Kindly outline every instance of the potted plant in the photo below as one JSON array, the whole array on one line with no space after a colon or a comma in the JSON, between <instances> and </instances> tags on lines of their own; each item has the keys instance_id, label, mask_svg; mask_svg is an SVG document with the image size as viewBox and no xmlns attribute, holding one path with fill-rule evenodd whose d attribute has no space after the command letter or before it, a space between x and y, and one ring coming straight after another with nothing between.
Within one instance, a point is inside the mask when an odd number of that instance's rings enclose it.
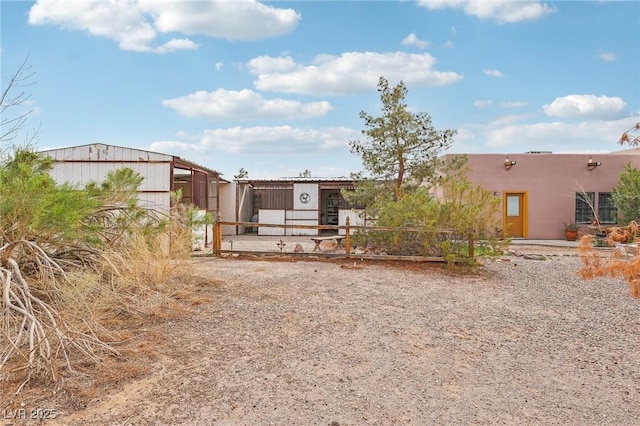
<instances>
[{"instance_id":1,"label":"potted plant","mask_svg":"<svg viewBox=\"0 0 640 426\"><path fill-rule=\"evenodd\" d=\"M578 237L578 227L576 223L574 222L569 222L564 224L564 235L567 241L576 241Z\"/></svg>"}]
</instances>

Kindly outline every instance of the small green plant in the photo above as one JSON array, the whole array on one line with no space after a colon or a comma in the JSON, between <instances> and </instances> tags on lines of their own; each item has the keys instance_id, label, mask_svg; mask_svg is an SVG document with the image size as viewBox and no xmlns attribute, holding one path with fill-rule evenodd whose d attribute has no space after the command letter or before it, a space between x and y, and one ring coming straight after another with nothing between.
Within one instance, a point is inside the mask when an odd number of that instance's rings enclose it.
<instances>
[{"instance_id":1,"label":"small green plant","mask_svg":"<svg viewBox=\"0 0 640 426\"><path fill-rule=\"evenodd\" d=\"M573 232L577 232L578 230L578 225L574 222L566 222L568 223L564 223L564 230L566 231Z\"/></svg>"},{"instance_id":2,"label":"small green plant","mask_svg":"<svg viewBox=\"0 0 640 426\"><path fill-rule=\"evenodd\" d=\"M496 238L480 241L474 242L474 256L479 257L495 257L504 255L511 241L510 239L500 240ZM463 256L469 256L469 249L468 245L462 245L458 253Z\"/></svg>"},{"instance_id":3,"label":"small green plant","mask_svg":"<svg viewBox=\"0 0 640 426\"><path fill-rule=\"evenodd\" d=\"M617 186L613 189L612 196L619 215L620 223L628 223L640 220L640 170L631 166L628 162L625 166L624 171L620 174Z\"/></svg>"}]
</instances>

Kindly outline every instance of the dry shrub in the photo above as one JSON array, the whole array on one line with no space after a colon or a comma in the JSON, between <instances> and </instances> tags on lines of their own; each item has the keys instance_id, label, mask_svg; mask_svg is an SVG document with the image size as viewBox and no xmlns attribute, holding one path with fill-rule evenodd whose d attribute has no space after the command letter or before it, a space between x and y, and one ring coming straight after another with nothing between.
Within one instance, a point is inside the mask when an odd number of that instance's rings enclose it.
<instances>
[{"instance_id":1,"label":"dry shrub","mask_svg":"<svg viewBox=\"0 0 640 426\"><path fill-rule=\"evenodd\" d=\"M163 232L151 235L146 235L142 227L131 231L123 242L115 248L102 252L90 269L77 269L67 274L68 284L58 291L58 303L69 316L87 318L93 322L101 324L117 323L123 316L132 316L156 314L174 303L179 281L186 275L186 250L177 251L175 247L178 239L173 241L174 249L169 243L169 232ZM180 226L171 223L171 228Z\"/></svg>"},{"instance_id":2,"label":"dry shrub","mask_svg":"<svg viewBox=\"0 0 640 426\"><path fill-rule=\"evenodd\" d=\"M162 310L173 304L185 278L189 276L187 265L190 255L191 229L179 220L170 220L162 232L149 233L144 226L131 229L124 241L116 247L103 253L99 266L96 271L103 279L108 278L103 289L107 292L98 302L106 305L111 317L124 314L129 315L140 315L157 314L157 310Z\"/></svg>"},{"instance_id":3,"label":"dry shrub","mask_svg":"<svg viewBox=\"0 0 640 426\"><path fill-rule=\"evenodd\" d=\"M69 378L69 371L83 372L109 360L121 359L122 339L116 331L127 320L152 313L161 317L173 314L183 304L176 296L176 279L181 276L183 260L190 254L191 225L198 224L189 206L177 205L164 218L139 205L137 192L144 179L131 169L125 168L109 172L103 182L90 182L83 186L57 185L48 173L52 169L53 161L27 149L17 149L0 161L0 386L4 391L0 396L10 401L27 386L49 383L54 389Z\"/></svg>"},{"instance_id":4,"label":"dry shrub","mask_svg":"<svg viewBox=\"0 0 640 426\"><path fill-rule=\"evenodd\" d=\"M640 253L637 246L639 239L637 222L632 222L629 226L616 228L608 233L607 241L616 246L609 256L605 257L594 249L595 236L587 235L581 238L578 248L583 264L579 274L585 279L598 277L616 277L624 279L628 283L630 295L635 298L640 298ZM626 242L631 244L622 244L621 241Z\"/></svg>"},{"instance_id":5,"label":"dry shrub","mask_svg":"<svg viewBox=\"0 0 640 426\"><path fill-rule=\"evenodd\" d=\"M147 363L149 357L139 352L122 353L128 342L122 326L138 318L153 318L160 320L182 315L190 306L207 301L197 295L197 285L187 268L190 251L190 228L179 221L172 220L159 232L149 233L146 227L132 228L116 247L99 252L90 250L83 254L81 266L62 268L63 261L50 258L44 250L25 241L23 251L32 251L34 260L21 268L10 259L6 260L14 269L0 268L0 280L5 294L11 293L11 297L3 297L0 315L2 326L0 333L0 381L14 392L0 399L1 409L14 403L16 397L28 382L32 388L40 383L49 383L48 387L54 389L62 387L61 370L74 371L84 374L94 374L98 366L98 376L108 370L99 367L120 362L125 358L143 355ZM145 372L135 363L119 369L117 375L127 377ZM82 385L75 389L83 395ZM69 384L69 375L65 375L65 383Z\"/></svg>"},{"instance_id":6,"label":"dry shrub","mask_svg":"<svg viewBox=\"0 0 640 426\"><path fill-rule=\"evenodd\" d=\"M55 379L56 373L49 361L60 354L70 367L70 349L78 350L91 358L95 358L97 349L109 349L97 336L96 331L85 318L75 318L64 315L65 309L61 309L59 296L69 285L73 285L65 271L42 248L31 242L23 240L14 243L13 247L20 246L22 252L30 252L33 261L22 266L11 255L11 245L5 245L0 249L3 259L0 269L0 275L2 286L2 342L0 368L12 365L15 359L21 359L26 363L21 367L31 372L51 368L51 374Z\"/></svg>"},{"instance_id":7,"label":"dry shrub","mask_svg":"<svg viewBox=\"0 0 640 426\"><path fill-rule=\"evenodd\" d=\"M605 241L608 246L614 246L617 244L621 244L631 242L634 238L634 233L631 232L630 227L611 227L606 230L606 234Z\"/></svg>"}]
</instances>

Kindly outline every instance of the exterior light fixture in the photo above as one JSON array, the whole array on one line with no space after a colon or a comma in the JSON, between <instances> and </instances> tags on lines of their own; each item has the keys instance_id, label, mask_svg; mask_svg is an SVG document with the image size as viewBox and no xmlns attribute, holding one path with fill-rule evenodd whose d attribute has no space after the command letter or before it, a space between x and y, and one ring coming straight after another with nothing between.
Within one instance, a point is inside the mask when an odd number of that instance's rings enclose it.
<instances>
[{"instance_id":1,"label":"exterior light fixture","mask_svg":"<svg viewBox=\"0 0 640 426\"><path fill-rule=\"evenodd\" d=\"M601 162L597 161L593 161L592 157L590 156L588 161L587 166L589 170L593 170L597 167L601 166L602 164Z\"/></svg>"},{"instance_id":2,"label":"exterior light fixture","mask_svg":"<svg viewBox=\"0 0 640 426\"><path fill-rule=\"evenodd\" d=\"M516 161L510 160L507 154L505 161L504 160L504 165L505 169L509 169L513 166L516 165Z\"/></svg>"}]
</instances>

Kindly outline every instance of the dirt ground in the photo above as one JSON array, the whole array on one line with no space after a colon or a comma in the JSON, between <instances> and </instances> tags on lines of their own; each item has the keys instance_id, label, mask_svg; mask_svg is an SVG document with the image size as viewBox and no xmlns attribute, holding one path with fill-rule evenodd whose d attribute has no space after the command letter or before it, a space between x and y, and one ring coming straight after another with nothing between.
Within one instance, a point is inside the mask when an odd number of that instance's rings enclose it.
<instances>
[{"instance_id":1,"label":"dirt ground","mask_svg":"<svg viewBox=\"0 0 640 426\"><path fill-rule=\"evenodd\" d=\"M458 273L439 265L425 264L374 263L363 261L287 261L201 258L192 260L193 271L201 277L199 301L183 314L136 324L126 358L108 366L103 384L97 376L88 376L85 383L78 379L59 395L26 403L22 411L4 412L4 424L88 425L319 425L484 424L640 424L640 304L627 296L625 284L614 280L583 281L575 275L580 264L575 249L519 246L499 261L491 260L475 272ZM523 254L540 254L547 260L528 260Z\"/></svg>"}]
</instances>

